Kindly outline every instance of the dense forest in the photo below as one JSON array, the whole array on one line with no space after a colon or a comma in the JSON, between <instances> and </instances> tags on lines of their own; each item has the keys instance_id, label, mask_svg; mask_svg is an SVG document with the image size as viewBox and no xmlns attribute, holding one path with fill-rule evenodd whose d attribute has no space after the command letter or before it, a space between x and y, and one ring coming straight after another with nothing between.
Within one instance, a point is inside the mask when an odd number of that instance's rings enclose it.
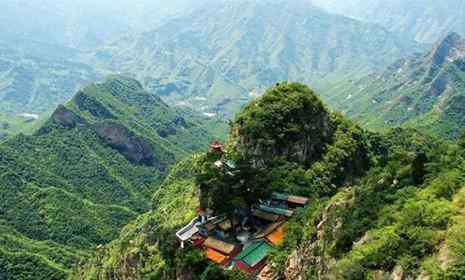
<instances>
[{"instance_id":1,"label":"dense forest","mask_svg":"<svg viewBox=\"0 0 465 280\"><path fill-rule=\"evenodd\" d=\"M137 81L119 76L112 76L103 83L89 85L78 92L73 99L64 106L59 106L47 122L32 135L18 135L0 144L0 191L2 199L0 210L0 253L0 274L7 279L63 279L80 260L88 257L97 246L109 242L117 237L120 229L140 214L150 209L150 197L167 174L170 165L196 151L203 149L226 125L222 122L212 122L169 107L158 98L144 91Z\"/></svg>"}]
</instances>

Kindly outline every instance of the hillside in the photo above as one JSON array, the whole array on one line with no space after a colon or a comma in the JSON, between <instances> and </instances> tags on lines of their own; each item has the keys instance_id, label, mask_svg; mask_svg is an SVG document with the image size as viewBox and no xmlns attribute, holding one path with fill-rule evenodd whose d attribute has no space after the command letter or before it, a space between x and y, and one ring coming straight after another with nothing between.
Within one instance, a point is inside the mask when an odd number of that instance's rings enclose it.
<instances>
[{"instance_id":1,"label":"hillside","mask_svg":"<svg viewBox=\"0 0 465 280\"><path fill-rule=\"evenodd\" d=\"M228 180L213 163L217 158L211 154L197 156L177 166L154 198L154 208L126 227L118 239L97 253L93 260L74 273L75 279L117 279L123 275L130 279L154 278L159 279L214 279L247 279L237 271L224 272L215 265L209 264L199 251L179 248L174 233L194 217L201 196L216 190L225 195L212 200L214 207L223 207L252 198L256 200L273 191L304 195L310 198L310 205L300 211L287 225L285 243L274 251L258 279L372 279L376 277L408 277L419 275L433 279L463 279L463 221L464 149L462 145L440 143L413 130L396 129L384 134L376 134L365 131L339 115L328 112L313 92L303 85L284 83L270 89L263 97L247 106L237 118L230 136L226 158L235 160L238 165ZM236 193L237 187L247 190L243 198L240 194L232 200L226 190Z\"/></svg>"},{"instance_id":2,"label":"hillside","mask_svg":"<svg viewBox=\"0 0 465 280\"><path fill-rule=\"evenodd\" d=\"M463 271L463 190L465 170L463 165L465 152L463 144L442 144L413 130L396 129L384 134L374 134L363 130L341 116L329 113L315 95L305 86L297 84L282 84L271 89L260 99L248 105L236 120L226 154L228 158L252 163L246 168L232 171L234 181L241 181L250 193L278 191L310 196L310 205L302 210L287 224L284 244L273 251L266 266L257 279L366 279L399 277L403 279L420 275L432 279L463 279ZM199 203L199 194L226 182L220 172L215 172L215 155L209 154L194 157L176 167L161 189L154 194L152 211L141 216L123 230L119 238L98 252L92 260L75 272L74 279L118 279L124 275L127 279L249 279L236 271L223 271L217 266L208 262L198 250L180 249L174 233L193 218ZM251 171L258 168L260 176L254 178ZM280 135L274 142L270 140L271 135ZM220 198L226 205L231 200ZM233 200L240 203L241 197Z\"/></svg>"},{"instance_id":3,"label":"hillside","mask_svg":"<svg viewBox=\"0 0 465 280\"><path fill-rule=\"evenodd\" d=\"M279 80L302 81L316 86L348 76L361 76L373 70L380 69L401 57L418 49L418 45L378 26L327 13L310 5L308 1L303 0L285 1L264 1L244 0L242 1L216 1L185 15L169 20L157 28L137 36L128 36L99 50L90 61L94 65L98 65L102 68L134 76L155 93L161 96L167 103L193 108L207 114L215 114L230 118L253 97L258 95Z\"/></svg>"},{"instance_id":4,"label":"hillside","mask_svg":"<svg viewBox=\"0 0 465 280\"><path fill-rule=\"evenodd\" d=\"M364 21L378 24L386 28L392 32L405 34L406 38L413 38L419 42L428 43L433 43L453 31L465 36L465 3L461 0L434 1L430 0L408 0L410 1L396 0L385 1L379 0L351 0L347 1L333 0L310 0L316 5L329 11Z\"/></svg>"},{"instance_id":5,"label":"hillside","mask_svg":"<svg viewBox=\"0 0 465 280\"><path fill-rule=\"evenodd\" d=\"M46 114L54 110L58 104L64 103L81 87L91 82L98 80L101 76L95 69L79 61L80 52L76 50L45 43L18 39L10 39L8 40L0 40L0 139L3 135L29 131L34 127L38 127L43 120L47 118Z\"/></svg>"},{"instance_id":6,"label":"hillside","mask_svg":"<svg viewBox=\"0 0 465 280\"><path fill-rule=\"evenodd\" d=\"M91 1L85 0L76 2L71 0L58 1L44 0L31 2L20 0L4 0L0 17L0 97L0 139L23 132L30 133L47 119L57 106L69 100L78 89L89 83L101 81L108 72L84 61L83 57L86 51L93 50L126 34L135 34L155 28L167 19L180 14L186 14L203 2L186 0L160 1L139 0L135 1Z\"/></svg>"},{"instance_id":7,"label":"hillside","mask_svg":"<svg viewBox=\"0 0 465 280\"><path fill-rule=\"evenodd\" d=\"M300 80L317 87L352 77L360 77L391 64L396 60L423 47L399 34L391 33L379 26L327 13L304 0L285 1L281 0L197 1L176 0L165 3L161 1L122 1L112 5L103 0L95 5L88 1L55 3L49 0L21 5L18 0L6 0L4 13L0 16L0 25L5 31L0 37L0 138L22 132L30 132L44 121L58 105L69 100L78 89L88 83L99 81L108 74L119 73L137 78L152 93L161 97L167 104L202 112L206 115L230 119L250 100L263 93L265 89L280 80ZM32 22L28 19L39 10L45 15Z\"/></svg>"},{"instance_id":8,"label":"hillside","mask_svg":"<svg viewBox=\"0 0 465 280\"><path fill-rule=\"evenodd\" d=\"M150 197L166 175L171 165L194 151L201 150L215 137L208 131L223 124L207 125L204 119L190 116L169 107L157 97L145 92L138 81L114 75L102 83L90 85L80 90L71 101L58 107L47 122L31 136L19 135L0 143L0 192L2 199L0 203L0 239L5 242L0 243L0 273L10 279L62 279L76 263L98 245L107 243L115 238L121 228L138 215L150 209Z\"/></svg>"},{"instance_id":9,"label":"hillside","mask_svg":"<svg viewBox=\"0 0 465 280\"><path fill-rule=\"evenodd\" d=\"M53 110L58 104L62 103L72 96L79 88L98 79L100 76L96 71L87 65L78 62L80 53L76 50L43 43L23 40L10 40L8 41L0 41L0 112L12 115L23 113L39 114L45 111Z\"/></svg>"},{"instance_id":10,"label":"hillside","mask_svg":"<svg viewBox=\"0 0 465 280\"><path fill-rule=\"evenodd\" d=\"M456 33L451 33L442 40L435 44L430 52L409 57L398 61L389 67L381 75L374 74L361 79L341 83L327 91L328 102L348 116L353 118L370 128L387 128L400 125L409 126L450 138L457 138L463 133L463 96L465 85L465 39Z\"/></svg>"}]
</instances>

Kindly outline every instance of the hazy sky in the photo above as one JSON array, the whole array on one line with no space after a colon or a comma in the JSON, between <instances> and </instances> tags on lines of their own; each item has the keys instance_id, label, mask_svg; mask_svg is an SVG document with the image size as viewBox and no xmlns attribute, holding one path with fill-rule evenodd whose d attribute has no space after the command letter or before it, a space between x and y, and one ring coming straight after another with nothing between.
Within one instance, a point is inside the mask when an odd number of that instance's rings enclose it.
<instances>
[{"instance_id":1,"label":"hazy sky","mask_svg":"<svg viewBox=\"0 0 465 280\"><path fill-rule=\"evenodd\" d=\"M129 31L137 32L150 29L166 17L188 10L195 4L202 2L203 0L115 0L12 0L2 0L2 8L0 12L0 39L8 35L22 36L33 39L72 46L84 45L90 47L99 42Z\"/></svg>"}]
</instances>

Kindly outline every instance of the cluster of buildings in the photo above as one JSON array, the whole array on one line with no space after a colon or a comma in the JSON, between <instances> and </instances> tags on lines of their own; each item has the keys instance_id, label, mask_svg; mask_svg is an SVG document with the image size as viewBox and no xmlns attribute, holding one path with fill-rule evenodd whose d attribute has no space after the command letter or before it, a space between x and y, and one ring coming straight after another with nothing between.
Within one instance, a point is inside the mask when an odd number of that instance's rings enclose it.
<instances>
[{"instance_id":1,"label":"cluster of buildings","mask_svg":"<svg viewBox=\"0 0 465 280\"><path fill-rule=\"evenodd\" d=\"M236 268L252 276L258 274L266 265L268 256L273 248L281 244L285 236L285 224L298 208L303 207L309 203L308 198L278 193L273 193L269 199L262 201L247 212L238 210L236 218L229 218L221 216L214 216L212 211L199 210L199 215L187 225L177 232L176 236L180 243L182 248L189 246L203 251L206 257L211 261L227 269Z\"/></svg>"}]
</instances>

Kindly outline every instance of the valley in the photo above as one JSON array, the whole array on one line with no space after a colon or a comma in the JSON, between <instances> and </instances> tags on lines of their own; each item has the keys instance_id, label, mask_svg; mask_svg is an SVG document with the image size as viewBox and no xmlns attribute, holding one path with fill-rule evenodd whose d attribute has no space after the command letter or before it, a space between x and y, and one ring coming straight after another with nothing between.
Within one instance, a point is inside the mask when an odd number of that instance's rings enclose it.
<instances>
[{"instance_id":1,"label":"valley","mask_svg":"<svg viewBox=\"0 0 465 280\"><path fill-rule=\"evenodd\" d=\"M49 115L56 106L67 101L77 89L89 83L102 80L106 75L117 73L138 79L148 91L159 96L170 105L191 109L207 116L233 120L235 114L249 101L263 93L265 89L282 80L301 81L318 88L349 78L361 77L373 71L379 70L406 55L424 48L412 40L407 40L378 26L327 13L301 0L297 1L242 1L210 3L198 3L199 8L177 16L167 17L151 29L134 35L121 36L105 42L91 50L82 47L46 43L19 36L7 37L10 44L16 39L15 48L5 46L3 53L3 69L0 78L0 112L12 118L22 113L28 113ZM10 127L16 126L16 122L9 122ZM360 41L359 34L366 34ZM275 24L278 19L282 24Z\"/></svg>"},{"instance_id":2,"label":"valley","mask_svg":"<svg viewBox=\"0 0 465 280\"><path fill-rule=\"evenodd\" d=\"M40 1L6 0L0 12L0 216L0 279L11 280L246 280L343 279L450 280L465 279L465 191L465 55L464 4L462 0L429 1L301 0L160 0Z\"/></svg>"}]
</instances>

